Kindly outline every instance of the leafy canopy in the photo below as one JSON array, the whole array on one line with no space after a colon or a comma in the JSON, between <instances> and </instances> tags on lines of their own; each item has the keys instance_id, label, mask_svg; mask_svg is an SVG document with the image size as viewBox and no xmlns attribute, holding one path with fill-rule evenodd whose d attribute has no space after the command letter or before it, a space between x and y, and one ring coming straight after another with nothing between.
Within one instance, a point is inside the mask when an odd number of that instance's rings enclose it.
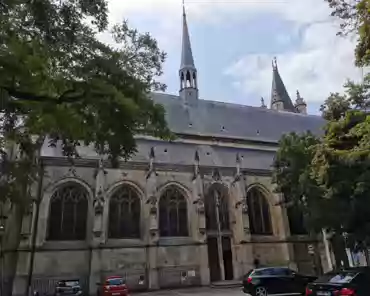
<instances>
[{"instance_id":1,"label":"leafy canopy","mask_svg":"<svg viewBox=\"0 0 370 296\"><path fill-rule=\"evenodd\" d=\"M341 22L341 31L337 34L342 35L346 35L350 33L355 33L357 36L357 43L355 51L356 59L356 66L368 66L370 62L370 0L324 0L329 3L329 5L332 9L332 16L338 17Z\"/></svg>"},{"instance_id":2,"label":"leafy canopy","mask_svg":"<svg viewBox=\"0 0 370 296\"><path fill-rule=\"evenodd\" d=\"M0 4L0 112L2 116L0 122L0 149L2 156L0 180L1 197L14 198L21 195L19 188L27 187L24 183L32 183L31 177L25 180L23 176L28 172L30 177L37 152L47 136L51 145L61 142L64 155L71 157L78 156L77 149L80 142L94 146L97 153L108 155L115 166L120 158L127 158L136 151L135 134L145 134L170 140L171 134L167 127L163 107L154 103L148 96L152 90L162 90L166 87L156 80L162 73L162 64L166 55L159 49L157 43L148 33L142 34L128 26L127 22L108 27L107 0L44 0L40 1L18 0L3 0ZM10 161L10 155L6 146L10 143L17 143L22 156L16 162ZM112 45L103 43L96 36L110 33L114 41Z\"/></svg>"},{"instance_id":3,"label":"leafy canopy","mask_svg":"<svg viewBox=\"0 0 370 296\"><path fill-rule=\"evenodd\" d=\"M315 138L311 133L286 135L281 139L274 166L274 176L278 191L283 193L287 201L300 207L305 213L311 229L318 230L323 227L339 233L346 232L351 234L354 240L366 242L370 239L370 116L367 111L370 101L370 75L368 75L360 85L349 80L344 86L346 92L342 95L335 93L330 95L321 108L322 114L327 121L322 138Z\"/></svg>"},{"instance_id":4,"label":"leafy canopy","mask_svg":"<svg viewBox=\"0 0 370 296\"><path fill-rule=\"evenodd\" d=\"M319 143L319 139L309 132L302 134L297 134L293 132L289 134L283 135L279 142L279 147L273 163L273 181L276 185L275 191L283 194L284 198L284 202L291 210L289 213L289 218L293 218L292 215L300 213L303 213L306 228L313 229L317 228L319 223L317 213L315 208L319 206L318 196L320 196L321 192L316 181L311 174L311 166L313 157L315 152L314 147ZM290 224L299 223L296 219ZM298 225L291 225L291 228L296 228Z\"/></svg>"}]
</instances>

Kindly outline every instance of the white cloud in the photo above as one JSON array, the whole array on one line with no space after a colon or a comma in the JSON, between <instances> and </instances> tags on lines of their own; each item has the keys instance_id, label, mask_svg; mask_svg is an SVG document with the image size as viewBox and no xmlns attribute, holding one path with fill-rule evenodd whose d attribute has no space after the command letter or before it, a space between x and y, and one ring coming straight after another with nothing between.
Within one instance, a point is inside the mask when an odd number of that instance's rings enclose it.
<instances>
[{"instance_id":1,"label":"white cloud","mask_svg":"<svg viewBox=\"0 0 370 296\"><path fill-rule=\"evenodd\" d=\"M342 38L335 36L338 28L332 23L314 23L305 29L301 45L295 50L291 52L279 53L278 58L279 71L290 94L294 98L296 89L299 89L302 96L308 101L322 102L331 92L341 91L343 83L349 78L357 80L361 78L361 70L354 67L354 43L349 39ZM238 87L246 93L258 93L268 98L270 97L271 79L272 74L271 67L272 55L264 55L254 54L242 57L226 71L226 74L233 76L239 82Z\"/></svg>"},{"instance_id":2,"label":"white cloud","mask_svg":"<svg viewBox=\"0 0 370 296\"><path fill-rule=\"evenodd\" d=\"M298 88L307 101L323 101L331 91L340 91L343 83L347 77L354 78L360 77L360 71L353 66L353 56L354 42L348 39L341 38L336 36L337 28L329 17L330 13L327 3L323 0L187 0L186 5L188 13L189 23L197 22L218 23L231 20L234 22L261 14L269 14L273 13L282 19L291 22L295 32L303 31L301 43L293 52L277 53L280 72L290 94L294 97L295 90ZM119 22L123 17L134 20L138 17L152 20L154 25L149 28L138 28L150 31L158 40L161 47L168 52L178 48L180 42L181 6L182 0L137 0L133 1L109 0L111 22ZM230 87L236 87L247 93L261 94L269 99L271 84L271 63L272 55L259 54L235 57L235 63L228 68L226 73L235 79ZM291 37L280 33L276 41L281 44L288 43Z\"/></svg>"}]
</instances>

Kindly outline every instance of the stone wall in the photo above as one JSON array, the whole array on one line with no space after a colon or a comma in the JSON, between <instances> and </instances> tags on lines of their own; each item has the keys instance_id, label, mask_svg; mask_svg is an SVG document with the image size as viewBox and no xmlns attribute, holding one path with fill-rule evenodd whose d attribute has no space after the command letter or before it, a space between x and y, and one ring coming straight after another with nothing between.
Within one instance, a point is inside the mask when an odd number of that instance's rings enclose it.
<instances>
[{"instance_id":1,"label":"stone wall","mask_svg":"<svg viewBox=\"0 0 370 296\"><path fill-rule=\"evenodd\" d=\"M201 201L205 190L215 183L222 183L228 190L229 213L231 228L232 253L234 279L240 279L253 265L253 260L257 255L263 265L282 265L293 260L293 251L288 239L289 230L284 209L278 205L279 196L272 193L271 180L267 174L248 174L247 170L236 163L234 167L200 167L195 160L194 165L189 167L159 164L155 164L155 159L149 160L147 164L136 165L127 163L121 169L99 168L98 159L76 161L76 166L72 167L63 160L57 159L54 164L49 158L49 163L43 184L44 188L39 217L34 266L33 286L42 292L52 292L57 278L79 278L85 290L93 294L96 290L96 284L103 275L122 275L132 290L165 288L195 285L209 285L209 273L204 214ZM46 240L50 198L55 190L66 182L76 182L86 189L89 195L88 231L86 241L82 242L51 242ZM112 240L107 238L107 229L109 198L116 189L123 184L128 184L136 189L141 198L141 237L135 240L129 239ZM179 187L186 196L188 209L188 222L189 236L184 238L159 238L158 225L158 218L155 210L162 191L171 184ZM247 189L257 185L264 193L268 202L273 228L273 235L268 237L250 236L248 215L243 206ZM13 288L13 295L19 295L24 293L30 257L30 238L19 247L17 270ZM93 202L100 187L104 193L103 211L99 215L94 209Z\"/></svg>"},{"instance_id":2,"label":"stone wall","mask_svg":"<svg viewBox=\"0 0 370 296\"><path fill-rule=\"evenodd\" d=\"M287 243L286 242L276 243L270 243L264 242L266 243L254 243L253 246L253 254L255 258L259 258L261 266L285 266L289 265L289 260L285 259L284 256L284 249Z\"/></svg>"}]
</instances>

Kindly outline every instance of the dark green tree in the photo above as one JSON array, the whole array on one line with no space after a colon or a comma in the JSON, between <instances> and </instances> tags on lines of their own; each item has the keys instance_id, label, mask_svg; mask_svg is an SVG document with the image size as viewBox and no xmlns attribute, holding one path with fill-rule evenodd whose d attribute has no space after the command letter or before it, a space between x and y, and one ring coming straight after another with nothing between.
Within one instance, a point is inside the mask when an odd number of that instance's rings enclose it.
<instances>
[{"instance_id":1,"label":"dark green tree","mask_svg":"<svg viewBox=\"0 0 370 296\"><path fill-rule=\"evenodd\" d=\"M126 159L136 152L135 134L146 134L165 139L171 139L171 134L167 127L163 107L153 102L149 95L151 91L162 90L166 87L156 80L162 73L162 64L166 55L159 50L157 43L148 33L142 34L128 26L127 22L108 27L107 0L44 0L40 1L18 0L2 0L0 7L0 115L0 152L2 156L0 176L0 199L20 200L25 196L25 188L37 178L37 154L46 138L51 146L61 142L64 154L70 158L78 157L77 148L81 143L94 146L97 153L108 155L113 165L117 165L119 159ZM98 33L110 33L115 43L114 45L105 44L96 37ZM9 148L14 143L20 152L17 159L11 157Z\"/></svg>"},{"instance_id":2,"label":"dark green tree","mask_svg":"<svg viewBox=\"0 0 370 296\"><path fill-rule=\"evenodd\" d=\"M350 81L345 84L345 91L344 95L335 94L330 96L322 108L323 114L328 120L324 136L320 144L316 146L315 154L313 159L312 174L324 191L323 198L329 203L333 218L327 221L327 226L337 232L344 231L350 234L352 241L363 242L368 245L370 240L370 117L367 110L370 100L370 76L368 75L360 85Z\"/></svg>"},{"instance_id":3,"label":"dark green tree","mask_svg":"<svg viewBox=\"0 0 370 296\"><path fill-rule=\"evenodd\" d=\"M291 231L297 227L300 228L297 224L303 222L305 227L306 231L318 228L320 229L319 212L317 208L319 207L319 198L321 189L318 186L316 181L311 174L311 166L316 146L319 142L319 139L311 133L307 132L302 134L292 133L283 135L279 142L279 147L273 163L273 181L276 185L275 190L283 195L284 198L283 203L288 207L288 211L291 227ZM303 221L299 220L303 214Z\"/></svg>"},{"instance_id":4,"label":"dark green tree","mask_svg":"<svg viewBox=\"0 0 370 296\"><path fill-rule=\"evenodd\" d=\"M324 228L340 235L345 232L349 234L350 241L363 243L363 245L369 245L370 241L370 116L367 110L370 102L370 76L368 75L360 85L349 80L344 86L345 90L343 95L336 93L330 95L321 108L322 114L327 121L321 137L317 138L309 133L298 135L293 133L282 137L273 167L273 174L277 187L277 191L283 193L287 203L297 207L305 214L307 224L311 230L317 231Z\"/></svg>"},{"instance_id":5,"label":"dark green tree","mask_svg":"<svg viewBox=\"0 0 370 296\"><path fill-rule=\"evenodd\" d=\"M356 66L368 66L370 62L370 0L324 0L330 4L329 5L332 9L332 16L338 17L341 22L341 30L337 33L340 35L356 34L358 36L357 43L355 51L356 57Z\"/></svg>"}]
</instances>

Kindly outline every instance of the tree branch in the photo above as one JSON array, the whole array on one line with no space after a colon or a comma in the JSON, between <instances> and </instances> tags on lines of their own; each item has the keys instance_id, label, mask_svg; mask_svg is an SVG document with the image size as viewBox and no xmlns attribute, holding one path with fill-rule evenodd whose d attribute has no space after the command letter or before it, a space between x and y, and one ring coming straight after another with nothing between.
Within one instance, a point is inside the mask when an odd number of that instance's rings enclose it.
<instances>
[{"instance_id":1,"label":"tree branch","mask_svg":"<svg viewBox=\"0 0 370 296\"><path fill-rule=\"evenodd\" d=\"M77 90L72 89L65 92L60 96L59 97L43 96L36 95L32 93L19 91L13 88L5 87L0 87L2 88L8 92L9 96L15 98L14 102L30 101L31 102L54 103L58 105L64 103L72 103L77 101L81 99L85 96L86 92L84 91L80 94L75 96L71 96L69 97L68 95L73 93Z\"/></svg>"}]
</instances>

